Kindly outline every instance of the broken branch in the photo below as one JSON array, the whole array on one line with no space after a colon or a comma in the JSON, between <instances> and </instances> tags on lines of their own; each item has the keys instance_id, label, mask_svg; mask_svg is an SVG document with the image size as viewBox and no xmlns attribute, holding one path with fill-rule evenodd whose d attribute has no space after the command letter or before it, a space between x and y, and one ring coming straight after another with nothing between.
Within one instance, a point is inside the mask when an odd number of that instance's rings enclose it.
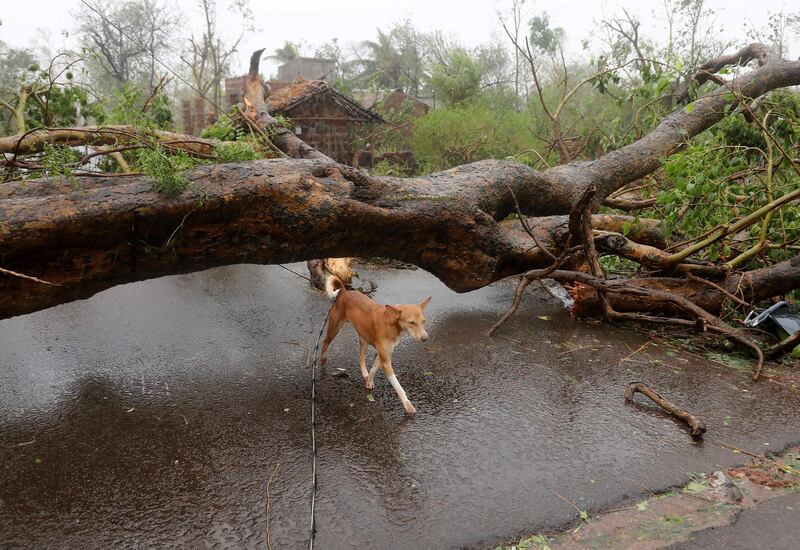
<instances>
[{"instance_id":1,"label":"broken branch","mask_svg":"<svg viewBox=\"0 0 800 550\"><path fill-rule=\"evenodd\" d=\"M650 399L667 412L679 419L688 424L690 428L690 434L695 438L701 438L706 431L705 423L696 416L660 396L660 395L646 384L635 382L630 384L625 392L625 398L627 402L632 402L635 393L641 393Z\"/></svg>"}]
</instances>

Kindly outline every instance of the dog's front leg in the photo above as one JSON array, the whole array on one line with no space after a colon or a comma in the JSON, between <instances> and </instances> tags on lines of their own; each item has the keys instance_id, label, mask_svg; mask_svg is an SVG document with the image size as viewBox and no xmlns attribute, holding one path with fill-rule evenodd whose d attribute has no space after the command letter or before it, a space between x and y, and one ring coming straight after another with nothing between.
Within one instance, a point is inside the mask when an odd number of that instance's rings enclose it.
<instances>
[{"instance_id":1,"label":"dog's front leg","mask_svg":"<svg viewBox=\"0 0 800 550\"><path fill-rule=\"evenodd\" d=\"M412 414L416 413L416 409L407 397L406 393L402 387L394 374L391 362L391 356L381 358L381 363L385 374L401 401L405 410L408 414Z\"/></svg>"}]
</instances>

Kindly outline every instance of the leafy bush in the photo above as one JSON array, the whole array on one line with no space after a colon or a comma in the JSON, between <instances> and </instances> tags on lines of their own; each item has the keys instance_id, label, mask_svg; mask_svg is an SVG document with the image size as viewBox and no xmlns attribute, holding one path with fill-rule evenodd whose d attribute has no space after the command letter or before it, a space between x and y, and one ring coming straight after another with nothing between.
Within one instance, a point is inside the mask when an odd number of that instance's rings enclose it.
<instances>
[{"instance_id":1,"label":"leafy bush","mask_svg":"<svg viewBox=\"0 0 800 550\"><path fill-rule=\"evenodd\" d=\"M491 158L504 158L521 153L535 146L533 138L527 126L529 120L527 115L506 109L500 111L484 103L476 102L431 111L419 119L413 133L412 146L417 159L425 169L439 170L479 160Z\"/></svg>"}]
</instances>

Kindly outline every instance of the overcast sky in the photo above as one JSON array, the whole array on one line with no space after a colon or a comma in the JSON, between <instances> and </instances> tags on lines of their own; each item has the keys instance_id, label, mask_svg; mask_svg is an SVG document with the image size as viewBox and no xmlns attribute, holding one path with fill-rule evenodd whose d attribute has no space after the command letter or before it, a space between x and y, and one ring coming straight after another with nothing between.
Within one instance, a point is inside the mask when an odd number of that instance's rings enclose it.
<instances>
[{"instance_id":1,"label":"overcast sky","mask_svg":"<svg viewBox=\"0 0 800 550\"><path fill-rule=\"evenodd\" d=\"M242 44L238 67L240 73L253 50L264 47L270 52L287 40L301 41L315 46L337 37L342 44L374 38L378 27L385 29L393 23L410 17L416 27L425 31L439 30L452 35L471 46L488 41L501 31L496 18L498 10L508 12L512 0L307 0L297 1L251 0L257 30L249 35ZM599 20L619 13L623 6L642 21L642 34L666 37L662 0L609 0L529 1L525 3L528 14L547 11L553 25L566 29L568 50L573 57L581 55L581 41L590 37ZM16 47L32 47L47 46L53 52L65 46L75 46L74 32L75 24L71 15L79 6L80 0L31 0L27 2L4 1L0 29L0 39ZM714 32L730 37L740 44L749 43L744 26L763 27L767 22L767 13L800 9L799 3L780 0L764 0L754 3L750 0L707 0L706 5L717 12ZM179 13L185 33L199 26L199 15L192 0L169 0ZM236 34L236 20L226 15L221 20L230 36ZM795 35L790 51L793 57L800 55L799 41ZM217 0L221 7L227 6L230 0ZM269 73L271 67L267 65L263 68Z\"/></svg>"}]
</instances>

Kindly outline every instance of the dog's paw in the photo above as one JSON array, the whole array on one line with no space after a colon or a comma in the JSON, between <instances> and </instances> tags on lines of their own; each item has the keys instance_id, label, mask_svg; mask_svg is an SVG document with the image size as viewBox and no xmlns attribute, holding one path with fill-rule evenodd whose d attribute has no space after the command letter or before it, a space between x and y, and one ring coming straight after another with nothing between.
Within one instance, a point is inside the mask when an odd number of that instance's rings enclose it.
<instances>
[{"instance_id":1,"label":"dog's paw","mask_svg":"<svg viewBox=\"0 0 800 550\"><path fill-rule=\"evenodd\" d=\"M411 403L412 402L407 402L403 404L405 409L406 413L410 414L414 414L418 411L417 410Z\"/></svg>"},{"instance_id":2,"label":"dog's paw","mask_svg":"<svg viewBox=\"0 0 800 550\"><path fill-rule=\"evenodd\" d=\"M365 382L365 388L370 390L374 389L374 381L372 381L368 379L366 379Z\"/></svg>"}]
</instances>

